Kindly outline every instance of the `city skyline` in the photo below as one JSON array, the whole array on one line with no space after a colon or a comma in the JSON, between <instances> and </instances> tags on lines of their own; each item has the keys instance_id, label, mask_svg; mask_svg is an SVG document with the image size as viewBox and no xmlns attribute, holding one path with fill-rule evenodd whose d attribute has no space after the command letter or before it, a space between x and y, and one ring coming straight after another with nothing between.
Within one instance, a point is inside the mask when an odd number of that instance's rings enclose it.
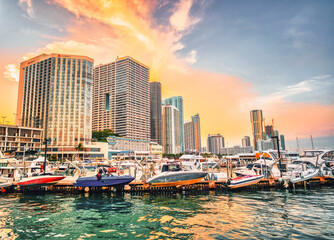
<instances>
[{"instance_id":1,"label":"city skyline","mask_svg":"<svg viewBox=\"0 0 334 240\"><path fill-rule=\"evenodd\" d=\"M225 1L207 1L123 2L101 6L99 1L90 2L91 8L82 1L22 1L4 1L0 3L2 36L0 66L0 104L1 116L7 116L2 122L13 122L16 113L19 63L29 57L34 57L42 53L78 54L88 56L95 60L95 66L101 63L105 64L119 56L132 56L150 67L151 73L151 81L159 81L162 85L162 97L182 96L184 100L184 118L189 119L193 112L198 112L201 117L202 137L214 132L221 132L231 145L236 144L240 145L240 139L246 135L251 135L251 126L249 122L249 111L253 109L261 109L269 116L275 119L275 127L284 133L287 146L297 137L306 141L311 135L323 145L329 147L334 146L334 100L331 94L333 87L333 27L333 2L327 1L291 2L287 1L273 2L255 1L252 5ZM202 138L202 146L207 141Z\"/></svg>"}]
</instances>

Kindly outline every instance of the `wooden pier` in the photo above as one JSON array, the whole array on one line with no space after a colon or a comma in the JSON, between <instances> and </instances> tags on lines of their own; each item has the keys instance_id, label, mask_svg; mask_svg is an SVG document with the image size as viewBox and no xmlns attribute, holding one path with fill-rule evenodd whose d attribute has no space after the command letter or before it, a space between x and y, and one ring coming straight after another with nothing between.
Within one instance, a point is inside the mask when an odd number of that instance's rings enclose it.
<instances>
[{"instance_id":1,"label":"wooden pier","mask_svg":"<svg viewBox=\"0 0 334 240\"><path fill-rule=\"evenodd\" d=\"M32 188L26 187L22 188L14 185L6 189L7 192L26 192L24 193L33 192L66 193L83 193L88 192L92 193L111 192L119 192L142 193L152 193L175 192L189 192L193 191L197 192L204 191L213 191L218 190L233 191L242 189L247 190L265 189L276 188L284 188L281 182L278 181L278 178L275 179L272 178L268 179L263 179L257 184L246 187L234 189L228 189L225 181L216 181L212 180L208 181L203 181L190 185L185 186L163 187L153 187L143 182L133 182L125 186L120 188L106 187L89 187L91 188L76 187L70 182L62 182L55 185L51 186L36 188ZM304 187L312 188L317 186L326 185L334 186L334 178L316 177L313 179L295 184L294 186L289 186L289 188L306 188Z\"/></svg>"}]
</instances>

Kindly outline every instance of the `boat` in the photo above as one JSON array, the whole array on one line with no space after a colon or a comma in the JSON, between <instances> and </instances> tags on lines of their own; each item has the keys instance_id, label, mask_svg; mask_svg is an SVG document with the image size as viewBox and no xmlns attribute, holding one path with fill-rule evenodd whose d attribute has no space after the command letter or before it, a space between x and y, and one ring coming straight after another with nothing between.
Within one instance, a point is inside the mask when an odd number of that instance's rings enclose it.
<instances>
[{"instance_id":1,"label":"boat","mask_svg":"<svg viewBox=\"0 0 334 240\"><path fill-rule=\"evenodd\" d=\"M296 183L306 181L311 179L318 175L319 171L319 169L315 169L311 170L307 170L303 171L298 174L297 173L295 177L290 179L291 184L292 183Z\"/></svg>"},{"instance_id":2,"label":"boat","mask_svg":"<svg viewBox=\"0 0 334 240\"><path fill-rule=\"evenodd\" d=\"M12 185L12 181L11 183L10 179L2 177L0 177L0 188L4 188L9 187Z\"/></svg>"},{"instance_id":3,"label":"boat","mask_svg":"<svg viewBox=\"0 0 334 240\"><path fill-rule=\"evenodd\" d=\"M188 171L182 170L182 169L179 163L168 163L162 165L161 173L160 173L150 179L146 182L152 186L159 187L179 186L188 185L194 184L202 180L207 174L207 172L192 170Z\"/></svg>"},{"instance_id":4,"label":"boat","mask_svg":"<svg viewBox=\"0 0 334 240\"><path fill-rule=\"evenodd\" d=\"M227 185L228 183L228 188L233 189L244 187L256 184L265 176L262 175L249 175L245 176L239 176L235 178L228 180Z\"/></svg>"},{"instance_id":5,"label":"boat","mask_svg":"<svg viewBox=\"0 0 334 240\"><path fill-rule=\"evenodd\" d=\"M277 164L279 160L276 155L275 152L271 151L265 151L267 152L260 153L258 157L260 158L256 161L252 163L247 164L247 166L243 167L236 168L233 172L238 176L263 175L268 178L272 177L276 178L281 177L281 172L280 172L278 164Z\"/></svg>"},{"instance_id":6,"label":"boat","mask_svg":"<svg viewBox=\"0 0 334 240\"><path fill-rule=\"evenodd\" d=\"M45 174L42 174L38 175L29 177L25 177L18 181L17 184L18 186L23 187L38 187L52 185L56 184L59 181L65 178L65 176L61 176Z\"/></svg>"},{"instance_id":7,"label":"boat","mask_svg":"<svg viewBox=\"0 0 334 240\"><path fill-rule=\"evenodd\" d=\"M131 176L116 176L107 174L103 174L100 178L96 176L84 177L79 177L73 185L77 187L121 187L128 184L134 180L135 178Z\"/></svg>"}]
</instances>

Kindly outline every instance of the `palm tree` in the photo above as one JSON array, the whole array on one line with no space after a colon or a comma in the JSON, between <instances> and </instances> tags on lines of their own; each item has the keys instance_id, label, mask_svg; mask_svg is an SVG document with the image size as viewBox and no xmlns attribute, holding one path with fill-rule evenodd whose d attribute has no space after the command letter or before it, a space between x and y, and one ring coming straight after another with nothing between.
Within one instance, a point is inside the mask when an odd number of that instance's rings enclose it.
<instances>
[{"instance_id":1,"label":"palm tree","mask_svg":"<svg viewBox=\"0 0 334 240\"><path fill-rule=\"evenodd\" d=\"M85 149L82 143L79 143L77 147L76 146L75 150L78 151L78 156L80 160L79 153L81 151L85 151Z\"/></svg>"}]
</instances>

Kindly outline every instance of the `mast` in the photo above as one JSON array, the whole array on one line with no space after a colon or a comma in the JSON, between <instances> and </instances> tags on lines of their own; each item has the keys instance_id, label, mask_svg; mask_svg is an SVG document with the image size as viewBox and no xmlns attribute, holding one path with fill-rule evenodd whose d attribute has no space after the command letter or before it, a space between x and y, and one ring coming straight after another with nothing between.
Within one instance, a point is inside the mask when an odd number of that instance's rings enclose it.
<instances>
[{"instance_id":1,"label":"mast","mask_svg":"<svg viewBox=\"0 0 334 240\"><path fill-rule=\"evenodd\" d=\"M299 143L298 138L299 137L296 137L297 147L297 152L300 153Z\"/></svg>"},{"instance_id":2,"label":"mast","mask_svg":"<svg viewBox=\"0 0 334 240\"><path fill-rule=\"evenodd\" d=\"M312 150L314 150L314 145L312 135L310 135L312 147Z\"/></svg>"},{"instance_id":3,"label":"mast","mask_svg":"<svg viewBox=\"0 0 334 240\"><path fill-rule=\"evenodd\" d=\"M48 119L49 101L49 88L50 78L47 79L46 88L46 104L45 121L45 125L44 129L45 133L45 138L44 142L45 146L45 150L44 167L44 173L46 173L46 169L47 153L48 137L47 139L48 123ZM48 70L50 67L49 65Z\"/></svg>"}]
</instances>

